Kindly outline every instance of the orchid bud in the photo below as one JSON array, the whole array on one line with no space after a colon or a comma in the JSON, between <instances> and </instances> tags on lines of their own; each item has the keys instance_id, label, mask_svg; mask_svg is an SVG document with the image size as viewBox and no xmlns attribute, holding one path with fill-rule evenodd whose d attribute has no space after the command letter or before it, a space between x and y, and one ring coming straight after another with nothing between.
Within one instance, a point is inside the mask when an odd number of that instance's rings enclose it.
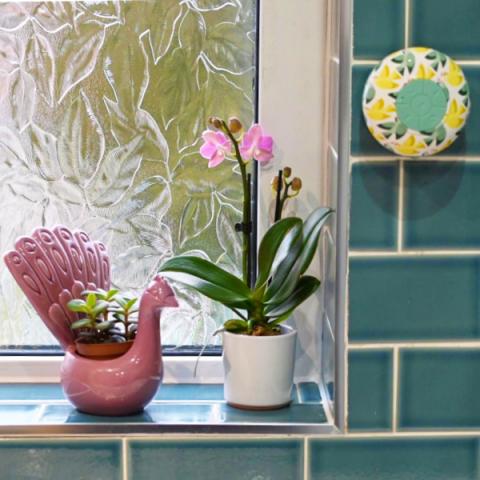
<instances>
[{"instance_id":1,"label":"orchid bud","mask_svg":"<svg viewBox=\"0 0 480 480\"><path fill-rule=\"evenodd\" d=\"M243 127L242 123L240 121L237 117L231 117L228 122L228 127L231 132L231 133L235 134L241 131Z\"/></svg>"},{"instance_id":2,"label":"orchid bud","mask_svg":"<svg viewBox=\"0 0 480 480\"><path fill-rule=\"evenodd\" d=\"M292 173L292 169L289 167L284 167L283 172L283 174L285 178L289 178L290 177Z\"/></svg>"},{"instance_id":3,"label":"orchid bud","mask_svg":"<svg viewBox=\"0 0 480 480\"><path fill-rule=\"evenodd\" d=\"M292 180L291 185L291 187L293 191L297 192L301 190L302 186L302 181L300 178L296 177Z\"/></svg>"},{"instance_id":4,"label":"orchid bud","mask_svg":"<svg viewBox=\"0 0 480 480\"><path fill-rule=\"evenodd\" d=\"M277 176L275 176L272 180L271 182L272 188L275 192L278 192L279 188L279 177Z\"/></svg>"},{"instance_id":5,"label":"orchid bud","mask_svg":"<svg viewBox=\"0 0 480 480\"><path fill-rule=\"evenodd\" d=\"M222 125L222 124L221 120L217 117L213 117L213 116L208 119L208 123L212 126L217 129L220 129Z\"/></svg>"}]
</instances>

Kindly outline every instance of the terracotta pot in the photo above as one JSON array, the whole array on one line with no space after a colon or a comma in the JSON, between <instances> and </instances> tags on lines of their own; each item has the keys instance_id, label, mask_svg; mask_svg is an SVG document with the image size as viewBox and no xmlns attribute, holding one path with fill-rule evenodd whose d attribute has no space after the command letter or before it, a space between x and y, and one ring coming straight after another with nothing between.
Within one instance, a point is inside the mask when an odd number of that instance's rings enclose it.
<instances>
[{"instance_id":1,"label":"terracotta pot","mask_svg":"<svg viewBox=\"0 0 480 480\"><path fill-rule=\"evenodd\" d=\"M87 343L75 342L76 349L77 353L84 357L100 360L104 359L104 360L116 358L127 352L133 344L133 340L125 342L111 343Z\"/></svg>"},{"instance_id":2,"label":"terracotta pot","mask_svg":"<svg viewBox=\"0 0 480 480\"><path fill-rule=\"evenodd\" d=\"M223 332L223 361L225 373L224 386L224 396L228 404L237 408L252 410L269 410L281 408L290 404L293 385L293 380L295 357L296 331L290 327L282 326L282 334L275 336L252 336Z\"/></svg>"}]
</instances>

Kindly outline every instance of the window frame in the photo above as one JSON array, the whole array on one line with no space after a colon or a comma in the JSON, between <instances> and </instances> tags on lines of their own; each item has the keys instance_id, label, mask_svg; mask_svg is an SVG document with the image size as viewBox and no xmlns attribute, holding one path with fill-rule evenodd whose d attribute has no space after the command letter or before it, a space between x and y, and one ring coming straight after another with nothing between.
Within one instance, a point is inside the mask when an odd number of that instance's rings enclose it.
<instances>
[{"instance_id":1,"label":"window frame","mask_svg":"<svg viewBox=\"0 0 480 480\"><path fill-rule=\"evenodd\" d=\"M303 178L305 195L309 195L318 204L324 201L315 175L309 176L313 166L309 163L313 148L317 155L325 153L327 147L325 87L323 68L312 68L312 58L307 54L299 54L298 38L325 39L326 48L319 52L314 64L325 66L330 55L327 39L330 6L337 3L346 9L343 28L349 28L349 0L303 0L302 8L294 7L295 2L287 2L279 9L279 0L257 0L257 41L256 110L258 119L274 137L280 139L281 149L277 156L280 164L292 166ZM59 371L64 355L7 355L0 355L0 383L57 383L60 379ZM223 383L223 368L221 356L205 356L198 360L198 356L175 356L163 355L164 383ZM285 57L296 58L295 65L297 71L308 72L309 80L305 85L301 74L288 78L304 99L304 105L292 101L279 105L278 101L290 87L278 81L280 72L285 71ZM270 189L269 185L273 169L258 173L257 221L259 237L265 229L267 216L261 214L268 211ZM289 126L298 133L298 122L304 122L310 134L316 131L320 139L309 146L295 135L287 135ZM337 385L343 385L345 355L342 341L337 345L336 374ZM320 383L318 365L313 367L313 373L302 367L296 375L296 381L314 380ZM316 303L302 309L302 314L308 317L309 329L315 329L318 308ZM337 299L338 325L337 338L343 339L344 334L342 320L345 298ZM342 407L344 394L339 387L335 403ZM288 52L279 47L278 31L282 32L281 44L290 46ZM345 279L339 279L336 288L344 287ZM340 111L345 112L349 107L347 98L347 105L340 105ZM306 117L298 117L299 111L306 111ZM305 104L313 98L316 103L312 106ZM198 375L192 374L198 361ZM341 267L337 269L342 277L345 270ZM313 271L317 274L321 274L319 265ZM335 413L339 414L341 408L335 408ZM303 216L306 212L300 209L299 214ZM347 208L342 206L339 215ZM349 68L348 60L343 70ZM342 223L338 228L346 228Z\"/></svg>"}]
</instances>

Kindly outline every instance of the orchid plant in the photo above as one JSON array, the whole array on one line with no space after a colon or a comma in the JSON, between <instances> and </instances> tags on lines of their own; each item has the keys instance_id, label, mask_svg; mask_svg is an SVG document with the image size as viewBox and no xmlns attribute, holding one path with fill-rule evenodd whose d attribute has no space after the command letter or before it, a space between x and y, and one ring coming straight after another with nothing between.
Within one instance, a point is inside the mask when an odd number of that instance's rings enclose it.
<instances>
[{"instance_id":1,"label":"orchid plant","mask_svg":"<svg viewBox=\"0 0 480 480\"><path fill-rule=\"evenodd\" d=\"M287 199L297 195L301 188L301 180L296 177L290 180L291 170L287 166L273 183L277 196L277 206L276 221L265 234L259 246L257 265L248 267L252 245L251 192L251 182L248 170L252 160L264 165L273 159L273 138L265 134L260 124L254 124L244 133L242 123L236 118L231 118L228 122L213 116L209 121L210 129L204 132L200 153L208 162L209 169L221 164L225 159L233 157L239 165L243 188L243 219L237 230L243 234L242 265L243 279L239 278L209 261L195 256L180 256L168 260L160 270L163 274L188 286L231 309L238 316L224 322L224 329L234 333L263 336L281 334L279 324L288 318L294 310L318 289L320 282L317 278L305 274L314 256L322 228L332 211L328 208L317 208L304 222L296 217L281 218L281 212ZM253 268L258 274L254 285L249 282L249 268Z\"/></svg>"},{"instance_id":2,"label":"orchid plant","mask_svg":"<svg viewBox=\"0 0 480 480\"><path fill-rule=\"evenodd\" d=\"M200 154L208 161L208 167L213 168L219 165L229 156L233 155L238 163L242 179L243 193L243 220L239 229L243 235L242 264L243 278L245 283L249 283L249 254L251 247L251 181L247 170L249 162L254 159L261 164L267 164L273 157L273 140L271 136L264 135L262 127L256 123L242 136L243 127L240 121L234 117L227 122L215 117L211 117L208 122L216 130L207 130L201 135L204 142L200 149Z\"/></svg>"}]
</instances>

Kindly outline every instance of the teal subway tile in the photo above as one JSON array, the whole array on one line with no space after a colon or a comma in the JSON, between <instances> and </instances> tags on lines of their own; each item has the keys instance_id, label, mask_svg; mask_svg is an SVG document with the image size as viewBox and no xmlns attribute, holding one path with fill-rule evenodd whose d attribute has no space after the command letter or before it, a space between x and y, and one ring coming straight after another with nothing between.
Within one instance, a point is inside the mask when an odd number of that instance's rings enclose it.
<instances>
[{"instance_id":1,"label":"teal subway tile","mask_svg":"<svg viewBox=\"0 0 480 480\"><path fill-rule=\"evenodd\" d=\"M396 245L397 230L398 180L398 162L376 164L355 164L352 168L351 208L350 223L350 248L355 249L394 249Z\"/></svg>"},{"instance_id":2,"label":"teal subway tile","mask_svg":"<svg viewBox=\"0 0 480 480\"><path fill-rule=\"evenodd\" d=\"M268 439L202 440L173 440L163 441L133 440L129 441L129 470L130 478L138 480L206 479L215 480L274 479L279 480L303 480L303 442L299 439L286 439L278 440Z\"/></svg>"},{"instance_id":3,"label":"teal subway tile","mask_svg":"<svg viewBox=\"0 0 480 480\"><path fill-rule=\"evenodd\" d=\"M478 476L478 438L407 438L397 439L385 437L376 439L316 440L310 440L310 480L455 480L476 480Z\"/></svg>"},{"instance_id":4,"label":"teal subway tile","mask_svg":"<svg viewBox=\"0 0 480 480\"><path fill-rule=\"evenodd\" d=\"M165 384L160 386L154 400L205 400L210 401L219 400L223 400L223 384ZM61 385L57 384L0 384L0 400L64 400L65 398Z\"/></svg>"},{"instance_id":5,"label":"teal subway tile","mask_svg":"<svg viewBox=\"0 0 480 480\"><path fill-rule=\"evenodd\" d=\"M397 50L404 48L404 34L405 6L403 0L355 0L354 5L354 57L364 59L381 59L390 53Z\"/></svg>"},{"instance_id":6,"label":"teal subway tile","mask_svg":"<svg viewBox=\"0 0 480 480\"><path fill-rule=\"evenodd\" d=\"M65 398L60 384L35 384L31 383L29 384L0 384L0 400L62 400Z\"/></svg>"},{"instance_id":7,"label":"teal subway tile","mask_svg":"<svg viewBox=\"0 0 480 480\"><path fill-rule=\"evenodd\" d=\"M165 425L178 424L207 425L215 425L239 423L259 424L263 423L308 424L314 422L323 424L327 421L323 407L320 403L307 403L303 404L295 403L286 408L265 412L240 410L229 406L223 402L187 403L173 402L171 403L152 403L142 412L134 415L119 417L96 416L80 412L70 405L47 405L37 422L46 425L98 423L96 424L123 423L152 423ZM5 417L5 422L9 423L9 417ZM2 422L0 413L0 424Z\"/></svg>"},{"instance_id":8,"label":"teal subway tile","mask_svg":"<svg viewBox=\"0 0 480 480\"><path fill-rule=\"evenodd\" d=\"M0 442L0 465L1 469L0 478L7 480L58 480L73 479L118 480L122 479L121 470L121 441L88 439L80 441L65 439L56 440L40 439L38 440L5 440Z\"/></svg>"},{"instance_id":9,"label":"teal subway tile","mask_svg":"<svg viewBox=\"0 0 480 480\"><path fill-rule=\"evenodd\" d=\"M474 163L452 162L421 162L413 161L406 163L405 172L405 216L404 239L406 248L480 248L480 223L479 219L480 205L480 164Z\"/></svg>"},{"instance_id":10,"label":"teal subway tile","mask_svg":"<svg viewBox=\"0 0 480 480\"><path fill-rule=\"evenodd\" d=\"M349 371L348 378L348 427L350 431L357 430L386 430L391 429L392 405L392 352L383 350L365 351L350 351L348 358Z\"/></svg>"},{"instance_id":11,"label":"teal subway tile","mask_svg":"<svg viewBox=\"0 0 480 480\"><path fill-rule=\"evenodd\" d=\"M459 428L480 427L480 410L479 406L480 386L480 351L454 349L436 350L426 349L422 350L402 351L400 359L400 382L399 425L401 429L436 428Z\"/></svg>"},{"instance_id":12,"label":"teal subway tile","mask_svg":"<svg viewBox=\"0 0 480 480\"><path fill-rule=\"evenodd\" d=\"M351 130L351 154L359 156L386 156L396 158L391 152L380 145L371 135L365 123L362 110L362 98L364 86L370 73L374 67L370 66L354 66L352 70L352 107Z\"/></svg>"},{"instance_id":13,"label":"teal subway tile","mask_svg":"<svg viewBox=\"0 0 480 480\"><path fill-rule=\"evenodd\" d=\"M223 384L166 384L160 386L155 398L157 400L206 400L210 401L215 400L223 400L224 396L223 391Z\"/></svg>"},{"instance_id":14,"label":"teal subway tile","mask_svg":"<svg viewBox=\"0 0 480 480\"><path fill-rule=\"evenodd\" d=\"M480 333L480 259L476 257L402 257L390 258L355 258L350 260L349 334L351 341L434 340L467 339L478 338Z\"/></svg>"},{"instance_id":15,"label":"teal subway tile","mask_svg":"<svg viewBox=\"0 0 480 480\"><path fill-rule=\"evenodd\" d=\"M411 45L430 46L456 58L463 59L477 59L480 55L480 30L478 26L480 15L480 2L476 0L413 0L411 4Z\"/></svg>"}]
</instances>

